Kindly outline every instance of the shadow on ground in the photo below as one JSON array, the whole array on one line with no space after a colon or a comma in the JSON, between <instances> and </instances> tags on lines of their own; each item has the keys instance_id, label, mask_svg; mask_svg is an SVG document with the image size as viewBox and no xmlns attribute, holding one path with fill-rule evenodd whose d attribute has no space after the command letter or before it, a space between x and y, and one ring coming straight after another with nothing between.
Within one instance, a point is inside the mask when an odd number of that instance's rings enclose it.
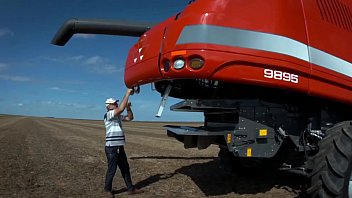
<instances>
[{"instance_id":1,"label":"shadow on ground","mask_svg":"<svg viewBox=\"0 0 352 198\"><path fill-rule=\"evenodd\" d=\"M216 157L187 157L171 156L143 156L139 157L133 157L129 158L132 160L139 159L177 159L190 160L207 159L212 159L214 160L218 158Z\"/></svg>"},{"instance_id":2,"label":"shadow on ground","mask_svg":"<svg viewBox=\"0 0 352 198\"><path fill-rule=\"evenodd\" d=\"M219 164L215 158L211 157L203 157L200 159L214 159L204 163L198 163L180 168L169 174L157 174L149 177L137 183L135 187L143 188L159 181L173 177L176 174L181 174L189 176L206 196L212 196L225 195L231 193L240 194L238 195L265 193L273 188L282 189L291 192L299 197L304 196L302 193L306 184L306 178L286 172L274 170L263 171L255 173L256 174L241 172L241 174L231 173L225 171L219 168ZM147 159L145 158L154 159L197 159L199 158L178 157L156 156L149 156L145 157L135 157L130 159Z\"/></svg>"}]
</instances>

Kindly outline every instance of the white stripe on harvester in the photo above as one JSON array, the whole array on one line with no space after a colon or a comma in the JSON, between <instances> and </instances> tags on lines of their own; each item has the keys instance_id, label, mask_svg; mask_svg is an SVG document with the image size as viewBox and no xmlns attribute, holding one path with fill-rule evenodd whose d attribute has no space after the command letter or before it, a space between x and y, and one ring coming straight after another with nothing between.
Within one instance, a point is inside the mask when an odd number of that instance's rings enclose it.
<instances>
[{"instance_id":1,"label":"white stripe on harvester","mask_svg":"<svg viewBox=\"0 0 352 198\"><path fill-rule=\"evenodd\" d=\"M201 24L199 25L195 25L185 26L181 33L181 34L177 41L177 44L202 43L216 44L220 45L247 48L266 51L278 53L294 57L320 66L337 72L347 76L352 77L352 65L351 63L340 58L292 39L284 36L266 33L247 30L227 27L210 25Z\"/></svg>"}]
</instances>

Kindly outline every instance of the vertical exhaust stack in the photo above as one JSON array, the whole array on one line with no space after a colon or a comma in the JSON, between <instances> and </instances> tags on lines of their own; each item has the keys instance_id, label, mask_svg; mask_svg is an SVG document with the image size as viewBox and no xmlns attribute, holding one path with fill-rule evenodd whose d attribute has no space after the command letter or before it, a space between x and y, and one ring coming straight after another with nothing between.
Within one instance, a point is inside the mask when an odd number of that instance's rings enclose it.
<instances>
[{"instance_id":1,"label":"vertical exhaust stack","mask_svg":"<svg viewBox=\"0 0 352 198\"><path fill-rule=\"evenodd\" d=\"M116 35L125 36L140 37L144 33L153 27L156 24L150 23L139 22L135 22L120 20L109 20L87 19L69 19L63 24L54 37L51 42L52 44L60 46L64 46L70 39L74 34L79 33L95 34Z\"/></svg>"}]
</instances>

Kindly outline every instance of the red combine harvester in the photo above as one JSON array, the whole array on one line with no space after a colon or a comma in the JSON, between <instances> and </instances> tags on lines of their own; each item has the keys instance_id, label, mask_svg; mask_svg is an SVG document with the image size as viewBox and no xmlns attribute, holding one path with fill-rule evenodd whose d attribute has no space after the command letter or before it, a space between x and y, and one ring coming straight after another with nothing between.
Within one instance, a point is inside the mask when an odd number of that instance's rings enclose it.
<instances>
[{"instance_id":1,"label":"red combine harvester","mask_svg":"<svg viewBox=\"0 0 352 198\"><path fill-rule=\"evenodd\" d=\"M74 33L88 33L133 36L140 37L137 43L130 49L125 68L125 82L128 87L136 87L148 83L154 83L156 90L162 94L162 101L157 116L160 116L168 96L185 100L170 107L172 111L204 112L204 127L168 126L167 134L184 143L185 148L197 147L204 150L211 144L217 144L220 148L219 157L226 167L242 171L269 164L278 168L307 176L311 181L306 193L313 197L352 197L352 128L351 124L352 112L352 0L265 0L252 0L248 1L232 0L194 0L181 12L159 24L153 24L116 21L90 20L69 20L60 29L52 42L58 45L64 45Z\"/></svg>"}]
</instances>

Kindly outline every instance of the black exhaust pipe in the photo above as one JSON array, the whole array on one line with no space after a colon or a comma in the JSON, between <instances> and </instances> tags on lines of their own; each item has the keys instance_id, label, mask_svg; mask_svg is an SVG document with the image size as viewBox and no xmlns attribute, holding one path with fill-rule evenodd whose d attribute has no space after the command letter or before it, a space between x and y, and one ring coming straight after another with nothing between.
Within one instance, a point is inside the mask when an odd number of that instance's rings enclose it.
<instances>
[{"instance_id":1,"label":"black exhaust pipe","mask_svg":"<svg viewBox=\"0 0 352 198\"><path fill-rule=\"evenodd\" d=\"M151 23L135 22L131 22L119 20L108 20L86 19L70 19L65 22L57 32L53 39L52 39L51 43L55 45L64 46L74 34L79 33L99 34L112 35L139 37L156 24Z\"/></svg>"}]
</instances>

